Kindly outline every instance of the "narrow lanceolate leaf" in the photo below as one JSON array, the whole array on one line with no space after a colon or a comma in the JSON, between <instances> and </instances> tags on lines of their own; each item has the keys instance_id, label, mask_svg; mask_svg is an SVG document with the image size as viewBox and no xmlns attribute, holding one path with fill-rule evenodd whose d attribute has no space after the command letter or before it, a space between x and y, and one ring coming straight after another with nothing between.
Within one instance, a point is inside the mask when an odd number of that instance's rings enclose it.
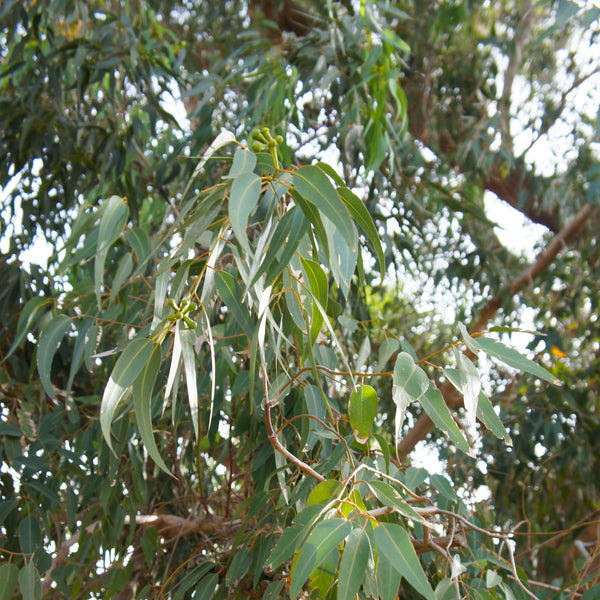
<instances>
[{"instance_id":1,"label":"narrow lanceolate leaf","mask_svg":"<svg viewBox=\"0 0 600 600\"><path fill-rule=\"evenodd\" d=\"M349 535L343 552L339 571L340 575L338 585L338 600L353 600L357 594L366 571L369 557L371 552L369 540L367 533L362 528L354 528Z\"/></svg>"},{"instance_id":2,"label":"narrow lanceolate leaf","mask_svg":"<svg viewBox=\"0 0 600 600\"><path fill-rule=\"evenodd\" d=\"M396 438L398 438L402 427L406 411L411 402L417 402L426 392L429 386L430 381L425 373L414 361L411 355L406 352L402 352L397 356L393 374L393 387L392 391L393 399L397 407L395 422L395 428Z\"/></svg>"},{"instance_id":3,"label":"narrow lanceolate leaf","mask_svg":"<svg viewBox=\"0 0 600 600\"><path fill-rule=\"evenodd\" d=\"M342 236L351 249L355 248L355 228L345 203L339 196L329 179L322 170L315 166L306 166L300 168L293 173L293 183L295 188L306 200L314 205L336 225Z\"/></svg>"},{"instance_id":4,"label":"narrow lanceolate leaf","mask_svg":"<svg viewBox=\"0 0 600 600\"><path fill-rule=\"evenodd\" d=\"M94 270L94 278L96 295L98 306L101 302L101 287L103 282L104 268L105 263L108 252L113 243L119 238L127 222L129 211L126 201L118 196L112 196L109 200L102 217L99 230Z\"/></svg>"},{"instance_id":5,"label":"narrow lanceolate leaf","mask_svg":"<svg viewBox=\"0 0 600 600\"><path fill-rule=\"evenodd\" d=\"M237 176L234 180L231 189L229 203L229 214L233 231L236 237L246 252L251 252L251 250L246 233L248 222L248 218L256 206L260 196L261 188L261 179L256 174L245 172Z\"/></svg>"},{"instance_id":6,"label":"narrow lanceolate leaf","mask_svg":"<svg viewBox=\"0 0 600 600\"><path fill-rule=\"evenodd\" d=\"M133 399L136 419L142 440L150 456L160 468L170 475L172 474L165 464L156 446L152 429L152 398L155 384L162 360L161 345L156 343L153 348L150 358L136 379L133 384Z\"/></svg>"},{"instance_id":7,"label":"narrow lanceolate leaf","mask_svg":"<svg viewBox=\"0 0 600 600\"><path fill-rule=\"evenodd\" d=\"M40 378L46 392L51 399L55 397L51 382L51 367L54 356L59 347L63 337L70 327L71 323L71 318L65 315L60 315L47 322L41 331L37 351L37 367Z\"/></svg>"},{"instance_id":8,"label":"narrow lanceolate leaf","mask_svg":"<svg viewBox=\"0 0 600 600\"><path fill-rule=\"evenodd\" d=\"M293 571L289 593L291 598L296 598L305 582L314 570L321 564L328 554L340 544L350 532L352 528L349 522L344 519L328 519L318 524L311 533L303 546Z\"/></svg>"},{"instance_id":9,"label":"narrow lanceolate leaf","mask_svg":"<svg viewBox=\"0 0 600 600\"><path fill-rule=\"evenodd\" d=\"M350 422L354 435L359 443L365 443L371 432L372 427L377 411L377 395L375 390L371 386L365 385L361 385L354 390L350 397L348 410Z\"/></svg>"},{"instance_id":10,"label":"narrow lanceolate leaf","mask_svg":"<svg viewBox=\"0 0 600 600\"><path fill-rule=\"evenodd\" d=\"M389 484L381 481L368 481L368 486L382 505L393 508L400 514L416 522L425 523L424 518L417 513L410 505L406 503L398 491Z\"/></svg>"},{"instance_id":11,"label":"narrow lanceolate leaf","mask_svg":"<svg viewBox=\"0 0 600 600\"><path fill-rule=\"evenodd\" d=\"M459 449L467 454L471 453L470 446L454 420L446 404L440 391L431 383L426 393L420 398L419 402L436 427L445 432L449 438Z\"/></svg>"},{"instance_id":12,"label":"narrow lanceolate leaf","mask_svg":"<svg viewBox=\"0 0 600 600\"><path fill-rule=\"evenodd\" d=\"M376 577L380 600L397 600L401 579L401 577L397 570L393 567L390 561L385 554L379 554L378 566L377 567Z\"/></svg>"},{"instance_id":13,"label":"narrow lanceolate leaf","mask_svg":"<svg viewBox=\"0 0 600 600\"><path fill-rule=\"evenodd\" d=\"M477 369L470 359L463 354L457 351L456 357L466 413L467 424L471 427L475 427L477 414L477 409L479 393L481 389L481 383L479 373Z\"/></svg>"},{"instance_id":14,"label":"narrow lanceolate leaf","mask_svg":"<svg viewBox=\"0 0 600 600\"><path fill-rule=\"evenodd\" d=\"M345 187L339 187L337 191L355 222L362 228L375 251L379 262L379 267L382 277L385 272L385 260L380 238L371 216L361 200L352 191Z\"/></svg>"},{"instance_id":15,"label":"narrow lanceolate leaf","mask_svg":"<svg viewBox=\"0 0 600 600\"><path fill-rule=\"evenodd\" d=\"M216 287L221 298L231 312L235 320L240 326L249 339L252 339L254 331L253 325L247 307L242 303L243 297L243 290L237 283L232 275L223 271L218 271L214 274Z\"/></svg>"},{"instance_id":16,"label":"narrow lanceolate leaf","mask_svg":"<svg viewBox=\"0 0 600 600\"><path fill-rule=\"evenodd\" d=\"M20 314L17 325L17 331L15 339L4 359L5 360L18 348L25 338L26 334L30 332L33 326L44 313L47 307L53 300L43 297L37 296L28 300Z\"/></svg>"},{"instance_id":17,"label":"narrow lanceolate leaf","mask_svg":"<svg viewBox=\"0 0 600 600\"><path fill-rule=\"evenodd\" d=\"M194 330L185 329L181 322L178 322L176 334L179 336L186 380L186 383L192 423L197 441L199 440L199 415L198 394L196 372L197 371L195 349L194 351L195 337Z\"/></svg>"},{"instance_id":18,"label":"narrow lanceolate leaf","mask_svg":"<svg viewBox=\"0 0 600 600\"><path fill-rule=\"evenodd\" d=\"M27 565L20 570L18 578L23 600L39 600L41 597L41 582L39 573L32 560L30 560Z\"/></svg>"},{"instance_id":19,"label":"narrow lanceolate leaf","mask_svg":"<svg viewBox=\"0 0 600 600\"><path fill-rule=\"evenodd\" d=\"M421 594L428 600L435 600L435 596L416 554L408 534L399 524L382 523L374 529L374 537L377 550L380 556L384 555L394 569L403 577Z\"/></svg>"},{"instance_id":20,"label":"narrow lanceolate leaf","mask_svg":"<svg viewBox=\"0 0 600 600\"><path fill-rule=\"evenodd\" d=\"M500 419L496 413L490 401L483 391L479 393L478 412L478 417L483 424L498 438L504 440L508 445L512 445L512 441L508 432Z\"/></svg>"},{"instance_id":21,"label":"narrow lanceolate leaf","mask_svg":"<svg viewBox=\"0 0 600 600\"><path fill-rule=\"evenodd\" d=\"M5 563L0 566L0 598L5 599L13 598L13 591L17 582L19 570L15 564L11 563Z\"/></svg>"},{"instance_id":22,"label":"narrow lanceolate leaf","mask_svg":"<svg viewBox=\"0 0 600 600\"><path fill-rule=\"evenodd\" d=\"M110 435L110 430L114 414L120 401L149 361L155 345L151 340L144 338L138 338L129 343L116 363L104 392L101 404L100 419L102 432L110 448L114 451Z\"/></svg>"},{"instance_id":23,"label":"narrow lanceolate leaf","mask_svg":"<svg viewBox=\"0 0 600 600\"><path fill-rule=\"evenodd\" d=\"M533 361L524 356L514 348L508 347L500 342L493 340L489 338L481 337L474 338L469 335L464 325L459 322L459 329L464 340L468 348L476 354L480 350L492 357L514 368L527 373L556 385L562 384L557 378L541 366Z\"/></svg>"}]
</instances>

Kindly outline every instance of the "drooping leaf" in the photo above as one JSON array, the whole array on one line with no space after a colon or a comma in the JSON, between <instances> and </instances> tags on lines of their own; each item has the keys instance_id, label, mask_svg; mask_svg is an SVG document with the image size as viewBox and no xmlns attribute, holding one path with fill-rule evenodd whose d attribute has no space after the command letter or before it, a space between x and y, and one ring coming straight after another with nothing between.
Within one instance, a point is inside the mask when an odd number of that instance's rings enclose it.
<instances>
[{"instance_id":1,"label":"drooping leaf","mask_svg":"<svg viewBox=\"0 0 600 600\"><path fill-rule=\"evenodd\" d=\"M348 536L343 552L339 569L338 595L337 596L338 600L353 600L357 594L366 571L369 557L371 552L369 538L366 532L361 528L354 528Z\"/></svg>"},{"instance_id":2,"label":"drooping leaf","mask_svg":"<svg viewBox=\"0 0 600 600\"><path fill-rule=\"evenodd\" d=\"M390 337L386 337L384 341L380 345L378 358L377 371L379 372L383 371L387 362L393 354L393 353L397 351L401 343L396 338Z\"/></svg>"},{"instance_id":3,"label":"drooping leaf","mask_svg":"<svg viewBox=\"0 0 600 600\"><path fill-rule=\"evenodd\" d=\"M242 303L243 295L243 290L232 275L223 271L217 271L214 276L217 289L221 298L231 312L234 318L250 340L253 336L254 328L247 307Z\"/></svg>"},{"instance_id":4,"label":"drooping leaf","mask_svg":"<svg viewBox=\"0 0 600 600\"><path fill-rule=\"evenodd\" d=\"M261 179L255 173L243 172L234 179L230 192L229 207L229 214L232 227L237 239L245 250L250 253L251 250L246 233L248 225L248 219L251 213L255 208L260 196L261 188Z\"/></svg>"},{"instance_id":5,"label":"drooping leaf","mask_svg":"<svg viewBox=\"0 0 600 600\"><path fill-rule=\"evenodd\" d=\"M133 384L133 398L135 414L138 427L143 442L149 455L163 471L171 475L170 471L165 464L157 448L152 429L152 399L155 383L162 361L162 353L160 344L155 342L150 358L136 379Z\"/></svg>"},{"instance_id":6,"label":"drooping leaf","mask_svg":"<svg viewBox=\"0 0 600 600\"><path fill-rule=\"evenodd\" d=\"M411 402L417 402L427 391L430 381L425 373L414 361L411 355L406 352L401 352L397 357L393 374L393 383L392 394L396 407L395 428L396 440L399 436L406 411Z\"/></svg>"},{"instance_id":7,"label":"drooping leaf","mask_svg":"<svg viewBox=\"0 0 600 600\"><path fill-rule=\"evenodd\" d=\"M19 571L18 567L13 563L5 563L0 566L0 599L9 599L13 597L13 591L17 583Z\"/></svg>"},{"instance_id":8,"label":"drooping leaf","mask_svg":"<svg viewBox=\"0 0 600 600\"><path fill-rule=\"evenodd\" d=\"M376 480L367 482L369 487L383 506L394 508L400 514L416 522L424 523L424 519L408 504L394 487L385 482Z\"/></svg>"},{"instance_id":9,"label":"drooping leaf","mask_svg":"<svg viewBox=\"0 0 600 600\"><path fill-rule=\"evenodd\" d=\"M448 408L440 391L431 383L426 393L420 398L419 402L429 417L438 428L446 433L450 439L459 449L467 454L471 452L470 446L457 425Z\"/></svg>"},{"instance_id":10,"label":"drooping leaf","mask_svg":"<svg viewBox=\"0 0 600 600\"><path fill-rule=\"evenodd\" d=\"M377 413L377 395L375 390L370 386L366 385L362 385L354 389L349 399L348 412L351 426L355 437L359 443L365 443L371 432L372 426Z\"/></svg>"},{"instance_id":11,"label":"drooping leaf","mask_svg":"<svg viewBox=\"0 0 600 600\"><path fill-rule=\"evenodd\" d=\"M41 596L41 585L40 576L34 563L31 559L19 572L18 578L23 600L40 600Z\"/></svg>"},{"instance_id":12,"label":"drooping leaf","mask_svg":"<svg viewBox=\"0 0 600 600\"><path fill-rule=\"evenodd\" d=\"M478 412L477 416L484 424L497 438L502 439L509 445L512 445L512 441L509 434L504 425L496 413L489 399L483 391L479 393Z\"/></svg>"},{"instance_id":13,"label":"drooping leaf","mask_svg":"<svg viewBox=\"0 0 600 600\"><path fill-rule=\"evenodd\" d=\"M217 587L219 580L219 575L216 573L210 573L202 578L196 587L196 591L193 596L195 600L210 600L213 596Z\"/></svg>"},{"instance_id":14,"label":"drooping leaf","mask_svg":"<svg viewBox=\"0 0 600 600\"><path fill-rule=\"evenodd\" d=\"M197 441L200 439L199 434L199 410L198 399L197 376L196 377L197 370L196 357L194 348L195 340L195 332L184 327L180 320L177 324L176 333L179 337L186 381L186 386L188 394L188 401L190 408L190 414L195 435Z\"/></svg>"},{"instance_id":15,"label":"drooping leaf","mask_svg":"<svg viewBox=\"0 0 600 600\"><path fill-rule=\"evenodd\" d=\"M58 349L65 334L71 326L71 318L65 315L60 315L47 322L42 328L39 339L37 351L37 367L40 378L46 392L50 398L56 397L51 382L51 368L53 359Z\"/></svg>"},{"instance_id":16,"label":"drooping leaf","mask_svg":"<svg viewBox=\"0 0 600 600\"><path fill-rule=\"evenodd\" d=\"M127 222L129 215L129 209L124 199L118 196L113 196L107 201L108 203L103 213L100 225L96 251L94 270L94 280L97 303L99 307L101 303L101 291L104 275L104 268L107 255L109 250L112 245L120 236Z\"/></svg>"},{"instance_id":17,"label":"drooping leaf","mask_svg":"<svg viewBox=\"0 0 600 600\"><path fill-rule=\"evenodd\" d=\"M389 558L384 553L379 553L376 575L376 579L379 593L381 600L397 600L401 579L400 573L393 567Z\"/></svg>"},{"instance_id":18,"label":"drooping leaf","mask_svg":"<svg viewBox=\"0 0 600 600\"><path fill-rule=\"evenodd\" d=\"M3 360L7 360L21 344L28 332L30 332L35 324L44 313L48 305L52 304L52 300L41 296L36 296L27 302L20 313L17 325L17 330L15 338L9 350Z\"/></svg>"},{"instance_id":19,"label":"drooping leaf","mask_svg":"<svg viewBox=\"0 0 600 600\"><path fill-rule=\"evenodd\" d=\"M42 545L42 537L40 525L38 519L31 515L29 515L20 521L18 531L21 550L25 555L30 555L36 552Z\"/></svg>"},{"instance_id":20,"label":"drooping leaf","mask_svg":"<svg viewBox=\"0 0 600 600\"><path fill-rule=\"evenodd\" d=\"M341 543L350 532L352 528L349 522L343 519L326 519L317 525L311 533L302 547L298 560L295 565L292 576L290 588L290 595L293 599L297 597L304 583L315 569L319 566L329 553Z\"/></svg>"},{"instance_id":21,"label":"drooping leaf","mask_svg":"<svg viewBox=\"0 0 600 600\"><path fill-rule=\"evenodd\" d=\"M352 217L363 230L374 249L378 259L380 272L383 278L385 271L385 262L381 239L374 224L371 216L362 201L350 190L346 187L338 187L337 191L340 197L344 202L348 210Z\"/></svg>"},{"instance_id":22,"label":"drooping leaf","mask_svg":"<svg viewBox=\"0 0 600 600\"><path fill-rule=\"evenodd\" d=\"M333 222L350 248L355 249L355 229L349 212L325 173L316 166L304 166L293 172L293 183L295 188L306 200L314 205L327 217Z\"/></svg>"},{"instance_id":23,"label":"drooping leaf","mask_svg":"<svg viewBox=\"0 0 600 600\"><path fill-rule=\"evenodd\" d=\"M492 357L516 369L530 374L538 378L556 385L561 385L560 381L553 375L540 365L524 356L517 350L507 346L500 342L482 336L475 338L470 336L462 323L459 323L459 329L464 340L468 348L476 354L480 350Z\"/></svg>"},{"instance_id":24,"label":"drooping leaf","mask_svg":"<svg viewBox=\"0 0 600 600\"><path fill-rule=\"evenodd\" d=\"M127 234L125 241L131 247L135 254L137 259L138 265L144 265L150 254L150 240L145 230L141 226L130 230Z\"/></svg>"},{"instance_id":25,"label":"drooping leaf","mask_svg":"<svg viewBox=\"0 0 600 600\"><path fill-rule=\"evenodd\" d=\"M232 164L227 178L235 179L239 175L243 173L251 173L255 168L257 161L257 157L255 153L243 148L239 147L234 153Z\"/></svg>"},{"instance_id":26,"label":"drooping leaf","mask_svg":"<svg viewBox=\"0 0 600 600\"><path fill-rule=\"evenodd\" d=\"M470 359L460 352L456 351L455 353L461 385L461 389L463 394L466 413L467 423L470 427L475 427L476 421L477 409L479 393L481 389L481 383L479 373L477 369Z\"/></svg>"},{"instance_id":27,"label":"drooping leaf","mask_svg":"<svg viewBox=\"0 0 600 600\"><path fill-rule=\"evenodd\" d=\"M104 391L101 404L100 419L102 433L110 448L114 451L110 435L111 426L114 414L120 401L149 361L154 349L154 342L145 338L137 338L130 342L117 361Z\"/></svg>"},{"instance_id":28,"label":"drooping leaf","mask_svg":"<svg viewBox=\"0 0 600 600\"><path fill-rule=\"evenodd\" d=\"M428 600L435 600L434 593L416 554L408 534L404 528L399 525L390 523L383 523L375 528L374 533L375 544L380 556L384 555L394 569L403 577L421 594Z\"/></svg>"},{"instance_id":29,"label":"drooping leaf","mask_svg":"<svg viewBox=\"0 0 600 600\"><path fill-rule=\"evenodd\" d=\"M339 495L343 488L341 483L333 478L320 482L313 488L307 500L307 507L316 504L321 504L326 505Z\"/></svg>"}]
</instances>

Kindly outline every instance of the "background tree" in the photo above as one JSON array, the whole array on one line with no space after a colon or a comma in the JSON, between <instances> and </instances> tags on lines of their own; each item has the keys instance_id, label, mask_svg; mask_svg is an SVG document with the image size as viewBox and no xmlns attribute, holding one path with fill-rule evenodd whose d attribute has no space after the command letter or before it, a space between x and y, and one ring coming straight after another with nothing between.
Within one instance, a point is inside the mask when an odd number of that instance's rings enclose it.
<instances>
[{"instance_id":1,"label":"background tree","mask_svg":"<svg viewBox=\"0 0 600 600\"><path fill-rule=\"evenodd\" d=\"M37 2L2 4L0 96L2 213L1 316L2 471L0 588L5 597L283 597L304 592L315 597L538 598L595 598L598 512L597 443L598 317L598 9L564 1L542 3L364 2ZM514 254L503 245L489 216L489 192L546 229L534 258ZM531 322L536 331L528 348L535 363L456 327L461 321L473 333ZM445 477L413 463L418 442L438 452ZM40 238L55 248L46 261L34 254ZM502 362L471 363L482 351ZM179 97L190 121L177 114ZM494 334L509 343L509 329ZM495 408L478 391L482 383ZM477 503L483 485L490 497Z\"/></svg>"}]
</instances>

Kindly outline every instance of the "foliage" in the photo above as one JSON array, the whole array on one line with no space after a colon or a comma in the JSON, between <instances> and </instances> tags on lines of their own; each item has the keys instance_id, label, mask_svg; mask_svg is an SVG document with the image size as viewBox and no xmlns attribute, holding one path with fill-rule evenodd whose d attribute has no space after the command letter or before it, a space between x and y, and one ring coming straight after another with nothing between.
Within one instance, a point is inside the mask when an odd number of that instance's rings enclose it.
<instances>
[{"instance_id":1,"label":"foliage","mask_svg":"<svg viewBox=\"0 0 600 600\"><path fill-rule=\"evenodd\" d=\"M567 166L549 173L533 162L536 144L554 140L554 126L573 119L569 95L595 75L572 49L563 63L556 59L569 36L583 31L594 48L598 10L563 1L534 7L528 2L481 3L294 2L55 2L3 3L1 96L3 237L1 317L2 495L0 507L1 597L204 598L288 597L343 598L591 598L597 591L593 560L564 562L559 540L573 538L595 518L598 484L595 469L597 418L597 245L592 204L597 200L597 125L584 109L570 131L574 145ZM483 190L495 193L557 236L533 264L503 248L486 213ZM508 343L526 307L537 310L530 359ZM516 76L523 78L532 122L515 131L511 92ZM413 461L412 448L423 439L439 451L443 473ZM28 264L37 233L56 247L45 267ZM181 94L192 128L175 118L166 100ZM487 485L490 500L477 505L476 490ZM551 83L556 72L566 74L567 88ZM517 151L524 131L532 137L530 148ZM593 558L599 542L592 536L586 551Z\"/></svg>"}]
</instances>

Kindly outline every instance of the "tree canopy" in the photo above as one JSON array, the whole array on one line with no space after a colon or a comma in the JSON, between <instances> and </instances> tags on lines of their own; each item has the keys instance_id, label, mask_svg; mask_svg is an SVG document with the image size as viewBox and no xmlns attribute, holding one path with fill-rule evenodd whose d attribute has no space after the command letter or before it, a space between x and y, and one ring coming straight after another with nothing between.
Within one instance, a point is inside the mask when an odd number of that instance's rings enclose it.
<instances>
[{"instance_id":1,"label":"tree canopy","mask_svg":"<svg viewBox=\"0 0 600 600\"><path fill-rule=\"evenodd\" d=\"M6 0L0 8L0 252L0 598L371 598L592 600L600 594L599 419L600 346L599 297L600 7L565 0L488 2L352 0L160 1ZM513 250L506 235L520 246L534 224L543 227L532 252ZM498 228L492 208L509 205L513 216Z\"/></svg>"}]
</instances>

